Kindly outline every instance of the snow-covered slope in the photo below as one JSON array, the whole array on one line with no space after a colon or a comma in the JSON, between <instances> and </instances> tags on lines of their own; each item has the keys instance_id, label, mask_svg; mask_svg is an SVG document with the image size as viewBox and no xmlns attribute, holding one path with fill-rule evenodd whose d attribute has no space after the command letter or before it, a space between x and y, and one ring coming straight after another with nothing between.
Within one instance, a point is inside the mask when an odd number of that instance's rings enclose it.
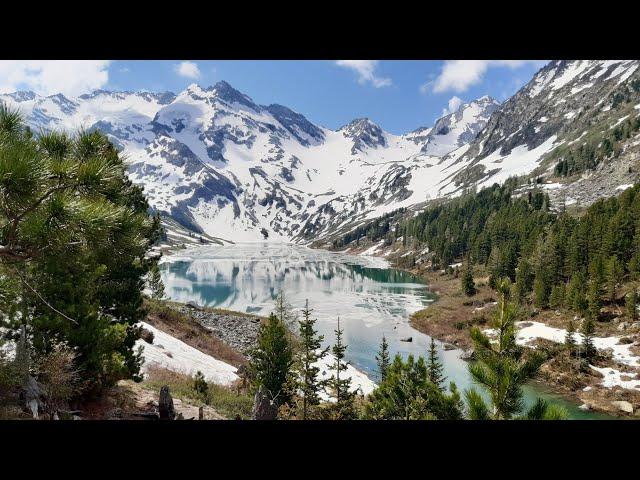
<instances>
[{"instance_id":1,"label":"snow-covered slope","mask_svg":"<svg viewBox=\"0 0 640 480\"><path fill-rule=\"evenodd\" d=\"M563 147L584 145L588 139L596 145L603 141L609 131L623 120L636 118L640 113L640 60L564 60L551 62L544 67L521 89L497 109L487 123L486 127L471 143L467 151L459 160L465 166L456 173L453 184L460 188L474 186L479 188L503 181L510 176L530 174L551 175L557 162L566 157ZM585 205L604 195L613 195L620 183L634 183L637 179L625 161L625 157L638 160L637 135L636 131L630 139L622 139L621 153L602 159L598 169L584 175L588 180L572 178L565 180L575 186L563 185L554 194L564 194L575 191L577 185L585 195L580 199ZM627 171L616 184L606 185L606 177L611 175L617 164Z\"/></svg>"},{"instance_id":2,"label":"snow-covered slope","mask_svg":"<svg viewBox=\"0 0 640 480\"><path fill-rule=\"evenodd\" d=\"M22 111L33 129L63 129L97 128L105 132L127 155L131 180L144 186L152 207L196 233L230 241L283 240L305 243L353 228L357 224L402 207L415 208L432 199L459 195L469 188L481 188L512 176L552 174L564 147L601 136L624 120L640 115L640 61L553 61L539 71L523 88L502 105L485 96L438 120L433 127L422 127L403 135L391 135L370 119L359 118L335 131L323 127L282 105L259 105L224 81L206 89L194 84L178 94L97 91L71 100L61 95L42 97L27 91L0 96L1 100ZM635 134L624 141L615 158L600 162L597 170L564 181L550 196L565 196L568 202L588 203L602 195L615 194L619 186L637 182L635 164L640 146Z\"/></svg>"},{"instance_id":3,"label":"snow-covered slope","mask_svg":"<svg viewBox=\"0 0 640 480\"><path fill-rule=\"evenodd\" d=\"M405 135L392 135L368 119L357 119L336 131L312 123L302 115L281 105L261 106L223 81L207 89L193 84L179 94L98 91L72 99L59 95L41 97L31 92L20 92L0 96L0 100L20 109L34 130L60 128L72 131L82 127L104 131L127 155L131 180L143 185L153 208L168 215L187 228L219 238L237 241L270 239L304 241L310 237L330 231L340 224L378 215L396 208L425 201L436 193L433 187L447 173L441 157L466 144L483 128L498 103L486 97L460 107L459 111L440 119L434 128L423 127Z\"/></svg>"}]
</instances>

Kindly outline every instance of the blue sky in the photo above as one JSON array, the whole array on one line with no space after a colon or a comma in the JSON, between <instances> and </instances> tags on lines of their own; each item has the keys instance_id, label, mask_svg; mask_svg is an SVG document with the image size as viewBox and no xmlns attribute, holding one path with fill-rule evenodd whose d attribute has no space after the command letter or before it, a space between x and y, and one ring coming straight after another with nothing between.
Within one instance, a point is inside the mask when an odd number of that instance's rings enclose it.
<instances>
[{"instance_id":1,"label":"blue sky","mask_svg":"<svg viewBox=\"0 0 640 480\"><path fill-rule=\"evenodd\" d=\"M335 129L358 117L369 117L387 131L398 134L407 132L421 126L429 126L447 110L484 95L489 95L503 101L525 84L545 62L541 61L363 61L218 61L176 60L172 61L0 61L0 93L28 88L42 94L63 93L73 96L98 88L117 90L181 91L191 83L197 83L205 87L223 79L261 104L280 103L302 113L311 121Z\"/></svg>"}]
</instances>

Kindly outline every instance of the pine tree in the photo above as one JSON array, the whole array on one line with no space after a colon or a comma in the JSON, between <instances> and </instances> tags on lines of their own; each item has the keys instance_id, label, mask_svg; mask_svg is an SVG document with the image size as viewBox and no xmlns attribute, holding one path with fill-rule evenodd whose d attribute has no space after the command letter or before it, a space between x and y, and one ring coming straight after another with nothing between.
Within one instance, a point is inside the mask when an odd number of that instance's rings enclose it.
<instances>
[{"instance_id":1,"label":"pine tree","mask_svg":"<svg viewBox=\"0 0 640 480\"><path fill-rule=\"evenodd\" d=\"M276 298L275 303L275 314L280 321L284 323L285 326L290 325L294 322L296 318L291 305L288 301L284 292L285 291L280 291Z\"/></svg>"},{"instance_id":2,"label":"pine tree","mask_svg":"<svg viewBox=\"0 0 640 480\"><path fill-rule=\"evenodd\" d=\"M325 387L325 382L317 380L318 374L320 370L316 363L320 360L325 357L328 352L328 348L322 349L323 335L318 335L314 327L316 320L311 317L312 310L309 307L308 300L306 300L305 307L302 312L302 318L299 322L300 345L299 352L298 372L299 383L298 388L301 393L302 399L302 418L307 419L312 408L320 404L319 392Z\"/></svg>"},{"instance_id":3,"label":"pine tree","mask_svg":"<svg viewBox=\"0 0 640 480\"><path fill-rule=\"evenodd\" d=\"M587 315L590 319L595 320L599 318L600 313L602 306L602 304L599 285L594 278L589 284L587 294L587 298L588 306Z\"/></svg>"},{"instance_id":4,"label":"pine tree","mask_svg":"<svg viewBox=\"0 0 640 480\"><path fill-rule=\"evenodd\" d=\"M332 392L336 400L335 404L332 409L334 413L333 418L338 420L353 419L357 418L357 414L355 406L355 394L351 389L351 378L347 376L340 377L347 369L347 362L344 360L347 347L342 340L343 331L340 327L339 317L338 319L338 325L335 331L336 341L332 349L334 361L332 370L335 372L328 381L328 385Z\"/></svg>"},{"instance_id":5,"label":"pine tree","mask_svg":"<svg viewBox=\"0 0 640 480\"><path fill-rule=\"evenodd\" d=\"M293 353L286 327L282 321L272 312L265 324L261 325L258 333L257 346L251 351L249 369L251 379L256 389L262 386L275 404L279 406L288 402L292 393L290 390L293 361Z\"/></svg>"},{"instance_id":6,"label":"pine tree","mask_svg":"<svg viewBox=\"0 0 640 480\"><path fill-rule=\"evenodd\" d=\"M552 286L551 293L549 299L549 303L550 307L555 308L560 308L564 306L565 292L565 287L564 283Z\"/></svg>"},{"instance_id":7,"label":"pine tree","mask_svg":"<svg viewBox=\"0 0 640 480\"><path fill-rule=\"evenodd\" d=\"M82 132L73 136L56 132L34 135L25 128L20 115L0 104L0 249L0 275L19 292L10 303L25 302L28 313L24 320L29 322L35 354L50 352L54 341L64 342L77 353L75 361L88 390L95 393L123 378L139 379L141 356L135 345L140 331L135 325L144 318L143 298L144 280L151 266L146 256L158 232L148 213L149 207L142 190L127 178L126 165L113 145L99 132ZM13 311L15 305L4 305L3 311Z\"/></svg>"},{"instance_id":8,"label":"pine tree","mask_svg":"<svg viewBox=\"0 0 640 480\"><path fill-rule=\"evenodd\" d=\"M638 297L637 290L635 287L626 295L625 299L627 315L631 321L635 321L638 317L637 307L638 301Z\"/></svg>"},{"instance_id":9,"label":"pine tree","mask_svg":"<svg viewBox=\"0 0 640 480\"><path fill-rule=\"evenodd\" d=\"M494 344L478 327L472 327L471 336L478 360L469 365L469 372L474 381L485 388L488 392L491 400L491 407L487 406L478 392L473 389L465 391L468 415L471 419L511 419L524 408L522 386L536 375L543 361L542 355L535 351L525 356L521 347L516 344L515 320L517 313L515 306L509 299L511 287L508 280L502 279L496 284L500 296L498 306L491 325L497 333L497 340ZM557 412L553 409L546 408L541 411L527 411L524 416L535 415L544 418L555 417Z\"/></svg>"},{"instance_id":10,"label":"pine tree","mask_svg":"<svg viewBox=\"0 0 640 480\"><path fill-rule=\"evenodd\" d=\"M206 399L208 392L208 385L202 372L198 370L194 378L194 387L195 392L199 394L203 399Z\"/></svg>"},{"instance_id":11,"label":"pine tree","mask_svg":"<svg viewBox=\"0 0 640 480\"><path fill-rule=\"evenodd\" d=\"M380 382L384 382L387 376L387 372L390 364L390 355L388 349L388 344L384 335L383 334L382 340L379 351L376 356L376 361L378 368L378 373L380 378Z\"/></svg>"},{"instance_id":12,"label":"pine tree","mask_svg":"<svg viewBox=\"0 0 640 480\"><path fill-rule=\"evenodd\" d=\"M165 292L164 290L164 286L159 268L157 262L154 262L151 267L150 271L148 275L148 280L149 286L151 290L151 295L153 299L157 300L161 300L164 296Z\"/></svg>"},{"instance_id":13,"label":"pine tree","mask_svg":"<svg viewBox=\"0 0 640 480\"><path fill-rule=\"evenodd\" d=\"M565 336L565 345L568 349L571 355L575 350L576 344L574 336L575 331L575 327L573 321L569 320Z\"/></svg>"},{"instance_id":14,"label":"pine tree","mask_svg":"<svg viewBox=\"0 0 640 480\"><path fill-rule=\"evenodd\" d=\"M428 358L427 363L428 379L441 391L445 389L443 385L447 378L443 375L443 366L439 359L435 342L433 338L431 338Z\"/></svg>"},{"instance_id":15,"label":"pine tree","mask_svg":"<svg viewBox=\"0 0 640 480\"><path fill-rule=\"evenodd\" d=\"M549 288L548 284L546 280L540 271L536 276L534 282L534 303L536 307L543 308L547 308L549 301Z\"/></svg>"},{"instance_id":16,"label":"pine tree","mask_svg":"<svg viewBox=\"0 0 640 480\"><path fill-rule=\"evenodd\" d=\"M371 394L365 408L365 417L370 419L387 420L418 420L437 419L458 420L462 418L462 407L459 394L454 383L450 387L451 393L447 394L435 386L429 379L428 368L422 356L416 360L410 354L405 362L400 355L396 355L389 367L386 378Z\"/></svg>"},{"instance_id":17,"label":"pine tree","mask_svg":"<svg viewBox=\"0 0 640 480\"><path fill-rule=\"evenodd\" d=\"M523 256L520 260L517 267L515 288L516 300L520 303L524 302L525 298L533 290L534 274L531 265L527 259Z\"/></svg>"},{"instance_id":18,"label":"pine tree","mask_svg":"<svg viewBox=\"0 0 640 480\"><path fill-rule=\"evenodd\" d=\"M622 281L622 277L624 273L624 270L622 265L616 256L612 256L609 260L607 264L606 272L607 282L607 294L609 301L614 302L617 294L617 288L618 284Z\"/></svg>"},{"instance_id":19,"label":"pine tree","mask_svg":"<svg viewBox=\"0 0 640 480\"><path fill-rule=\"evenodd\" d=\"M595 333L595 326L591 318L585 318L582 323L581 329L582 343L582 350L583 350L585 359L589 362L593 360L597 352L593 342L593 340Z\"/></svg>"},{"instance_id":20,"label":"pine tree","mask_svg":"<svg viewBox=\"0 0 640 480\"><path fill-rule=\"evenodd\" d=\"M474 283L471 264L470 265L470 261L467 260L464 273L462 277L462 289L465 295L470 296L475 295L476 291L475 283Z\"/></svg>"}]
</instances>

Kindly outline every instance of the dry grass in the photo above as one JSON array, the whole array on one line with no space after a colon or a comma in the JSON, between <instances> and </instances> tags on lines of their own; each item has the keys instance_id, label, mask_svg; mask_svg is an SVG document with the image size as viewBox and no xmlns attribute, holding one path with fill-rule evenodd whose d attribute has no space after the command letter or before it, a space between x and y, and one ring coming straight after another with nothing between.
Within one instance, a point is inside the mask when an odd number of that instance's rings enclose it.
<instances>
[{"instance_id":1,"label":"dry grass","mask_svg":"<svg viewBox=\"0 0 640 480\"><path fill-rule=\"evenodd\" d=\"M147 300L146 304L149 313L146 321L153 326L195 348L217 359L224 361L237 367L247 362L246 357L241 353L224 342L188 315L178 311L172 302Z\"/></svg>"},{"instance_id":2,"label":"dry grass","mask_svg":"<svg viewBox=\"0 0 640 480\"><path fill-rule=\"evenodd\" d=\"M159 391L163 385L169 386L172 397L184 399L210 406L227 418L233 419L238 416L242 419L247 419L251 417L253 400L250 395L232 387L225 387L209 382L206 396L195 390L194 378L185 374L175 372L155 366L148 370L146 379L142 385L150 390Z\"/></svg>"},{"instance_id":3,"label":"dry grass","mask_svg":"<svg viewBox=\"0 0 640 480\"><path fill-rule=\"evenodd\" d=\"M426 270L419 273L429 286L430 290L438 296L437 300L426 308L417 312L411 316L411 325L418 330L442 341L450 343L463 348L469 348L471 344L468 330L473 325L483 325L490 317L492 313L495 294L486 284L486 279L479 276L474 278L478 292L474 296L468 297L461 292L461 280L452 275Z\"/></svg>"}]
</instances>

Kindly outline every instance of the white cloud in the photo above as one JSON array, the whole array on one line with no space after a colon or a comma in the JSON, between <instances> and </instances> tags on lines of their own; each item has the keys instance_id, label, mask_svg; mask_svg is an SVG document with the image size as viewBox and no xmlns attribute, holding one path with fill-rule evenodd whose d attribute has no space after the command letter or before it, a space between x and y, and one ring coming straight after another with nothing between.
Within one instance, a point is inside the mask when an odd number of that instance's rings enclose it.
<instances>
[{"instance_id":1,"label":"white cloud","mask_svg":"<svg viewBox=\"0 0 640 480\"><path fill-rule=\"evenodd\" d=\"M198 66L195 62L188 61L184 61L180 63L175 65L174 66L174 71L179 75L187 78L196 79L200 77L201 73Z\"/></svg>"},{"instance_id":2,"label":"white cloud","mask_svg":"<svg viewBox=\"0 0 640 480\"><path fill-rule=\"evenodd\" d=\"M358 83L362 84L371 83L375 88L379 88L389 86L393 83L390 78L377 77L375 71L380 61L377 60L338 60L335 65L355 71L358 75Z\"/></svg>"},{"instance_id":3,"label":"white cloud","mask_svg":"<svg viewBox=\"0 0 640 480\"><path fill-rule=\"evenodd\" d=\"M31 90L40 95L48 95L60 93L72 97L103 87L108 83L110 61L63 60L27 61L1 60L0 65L0 93L8 93L20 90Z\"/></svg>"},{"instance_id":4,"label":"white cloud","mask_svg":"<svg viewBox=\"0 0 640 480\"><path fill-rule=\"evenodd\" d=\"M443 116L456 112L463 103L462 99L456 96L453 96L448 102L448 107L443 109Z\"/></svg>"},{"instance_id":5,"label":"white cloud","mask_svg":"<svg viewBox=\"0 0 640 480\"><path fill-rule=\"evenodd\" d=\"M541 66L547 62L524 60L451 60L445 62L439 75L434 81L423 85L420 90L426 92L432 84L433 93L441 93L449 91L453 91L459 93L466 91L472 86L480 82L489 68L498 67L505 67L511 69L516 69L528 63Z\"/></svg>"}]
</instances>

